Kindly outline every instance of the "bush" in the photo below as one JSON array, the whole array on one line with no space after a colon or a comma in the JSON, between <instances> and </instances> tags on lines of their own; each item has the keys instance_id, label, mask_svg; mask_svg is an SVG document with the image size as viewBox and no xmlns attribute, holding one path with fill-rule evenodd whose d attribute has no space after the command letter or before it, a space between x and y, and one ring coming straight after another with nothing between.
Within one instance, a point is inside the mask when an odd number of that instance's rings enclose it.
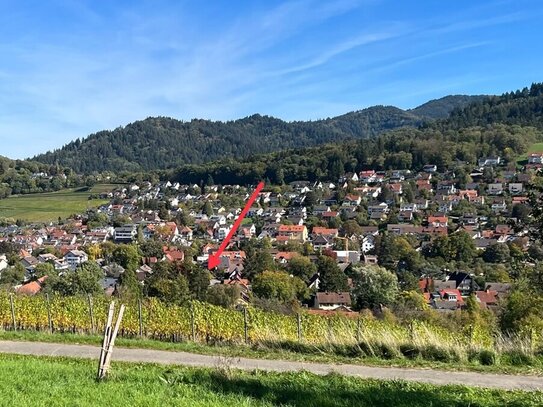
<instances>
[{"instance_id":1,"label":"bush","mask_svg":"<svg viewBox=\"0 0 543 407\"><path fill-rule=\"evenodd\" d=\"M400 352L406 357L410 359L414 359L420 356L421 354L421 350L417 347L411 344L403 344L401 345L400 346Z\"/></svg>"},{"instance_id":2,"label":"bush","mask_svg":"<svg viewBox=\"0 0 543 407\"><path fill-rule=\"evenodd\" d=\"M449 352L445 349L438 347L434 345L429 345L422 350L422 354L423 358L428 360L442 362L449 362L454 359Z\"/></svg>"},{"instance_id":3,"label":"bush","mask_svg":"<svg viewBox=\"0 0 543 407\"><path fill-rule=\"evenodd\" d=\"M505 352L502 356L502 360L507 364L515 366L521 366L532 365L534 362L534 358L530 355L527 354L521 350L512 350Z\"/></svg>"},{"instance_id":4,"label":"bush","mask_svg":"<svg viewBox=\"0 0 543 407\"><path fill-rule=\"evenodd\" d=\"M378 348L379 350L380 355L377 355L385 359L391 359L396 358L401 356L397 348L392 345L387 344L385 343L381 343Z\"/></svg>"},{"instance_id":5,"label":"bush","mask_svg":"<svg viewBox=\"0 0 543 407\"><path fill-rule=\"evenodd\" d=\"M489 366L497 364L496 363L497 357L495 352L491 350L481 350L478 354L478 360L481 365Z\"/></svg>"}]
</instances>

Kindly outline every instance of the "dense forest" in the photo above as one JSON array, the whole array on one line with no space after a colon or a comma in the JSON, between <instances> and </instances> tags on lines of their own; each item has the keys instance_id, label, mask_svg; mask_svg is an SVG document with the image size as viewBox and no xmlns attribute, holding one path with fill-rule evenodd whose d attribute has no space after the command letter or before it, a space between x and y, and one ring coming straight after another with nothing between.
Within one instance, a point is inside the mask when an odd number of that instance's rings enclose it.
<instances>
[{"instance_id":1,"label":"dense forest","mask_svg":"<svg viewBox=\"0 0 543 407\"><path fill-rule=\"evenodd\" d=\"M225 122L215 122L207 120L194 120L186 122L164 117L150 118L110 131L101 131L82 140L78 139L58 150L37 156L35 160L48 164L59 164L81 173L109 171L143 171L173 168L186 164L198 164L224 158L246 158L250 155L310 146L353 139L370 138L392 129L408 126L416 127L429 119L445 117L453 110L481 97L452 96L429 102L414 110L408 111L388 106L377 106L322 120L288 122L268 116L255 115L238 120Z\"/></svg>"},{"instance_id":2,"label":"dense forest","mask_svg":"<svg viewBox=\"0 0 543 407\"><path fill-rule=\"evenodd\" d=\"M435 119L442 119L447 118L452 111L456 109L461 109L472 103L481 101L488 96L480 95L469 96L465 95L451 95L438 99L433 100L407 111L420 117L425 117Z\"/></svg>"},{"instance_id":3,"label":"dense forest","mask_svg":"<svg viewBox=\"0 0 543 407\"><path fill-rule=\"evenodd\" d=\"M5 198L13 194L24 194L56 191L64 188L84 185L86 178L76 175L73 170L61 167L57 165L48 165L33 161L13 160L0 156L0 199Z\"/></svg>"},{"instance_id":4,"label":"dense forest","mask_svg":"<svg viewBox=\"0 0 543 407\"><path fill-rule=\"evenodd\" d=\"M451 168L458 162L475 163L479 157L497 154L509 160L526 151L529 145L543 138L543 133L535 127L524 127L516 125L506 125L498 123L482 127L472 127L456 130L439 130L430 128L394 130L372 139L353 141L310 148L285 151L251 157L243 162L230 159L206 164L184 166L174 172L163 172L162 177L185 183L200 183L212 179L219 184L251 184L263 179L279 184L296 180L336 180L346 172L352 172L367 169L420 169L426 164L436 164L440 170Z\"/></svg>"},{"instance_id":5,"label":"dense forest","mask_svg":"<svg viewBox=\"0 0 543 407\"><path fill-rule=\"evenodd\" d=\"M252 183L261 179L268 179L274 183L305 179L312 180L335 180L342 174L367 168L378 169L421 169L424 164L436 164L441 171L451 167L454 162L473 163L482 156L499 155L510 161L527 150L530 144L543 139L543 84L534 84L529 88L492 97L480 98L462 108L453 109L449 118L423 124L417 128L406 127L389 131L368 140L348 141L343 143L324 145L317 148L299 149L251 157L243 162L228 160L198 165L186 165L168 176L183 182L201 182L211 179L219 183Z\"/></svg>"}]
</instances>

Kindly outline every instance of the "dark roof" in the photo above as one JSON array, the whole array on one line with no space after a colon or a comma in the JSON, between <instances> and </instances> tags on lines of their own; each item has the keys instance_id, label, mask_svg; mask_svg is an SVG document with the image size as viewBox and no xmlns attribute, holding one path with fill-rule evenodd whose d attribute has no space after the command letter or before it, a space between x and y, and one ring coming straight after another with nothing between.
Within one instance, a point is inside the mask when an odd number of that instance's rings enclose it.
<instances>
[{"instance_id":1,"label":"dark roof","mask_svg":"<svg viewBox=\"0 0 543 407\"><path fill-rule=\"evenodd\" d=\"M485 290L490 290L495 291L499 293L508 293L511 289L511 283L505 283L487 282L485 285Z\"/></svg>"},{"instance_id":2,"label":"dark roof","mask_svg":"<svg viewBox=\"0 0 543 407\"><path fill-rule=\"evenodd\" d=\"M319 292L316 294L319 304L342 304L351 305L351 300L350 293L346 292Z\"/></svg>"},{"instance_id":3,"label":"dark roof","mask_svg":"<svg viewBox=\"0 0 543 407\"><path fill-rule=\"evenodd\" d=\"M448 280L451 281L451 280L456 282L456 287L455 288L462 284L465 279L470 277L467 273L456 271L454 272L449 274L448 276Z\"/></svg>"}]
</instances>

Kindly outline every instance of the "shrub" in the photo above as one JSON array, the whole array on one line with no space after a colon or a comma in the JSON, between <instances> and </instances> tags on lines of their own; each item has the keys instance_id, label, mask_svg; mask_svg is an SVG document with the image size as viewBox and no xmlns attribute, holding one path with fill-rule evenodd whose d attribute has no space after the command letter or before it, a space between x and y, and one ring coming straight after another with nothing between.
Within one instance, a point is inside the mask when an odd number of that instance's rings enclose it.
<instances>
[{"instance_id":1,"label":"shrub","mask_svg":"<svg viewBox=\"0 0 543 407\"><path fill-rule=\"evenodd\" d=\"M517 350L512 350L504 352L502 356L503 361L508 364L515 366L519 366L532 365L534 362L534 358L523 351L519 349L515 349Z\"/></svg>"},{"instance_id":2,"label":"shrub","mask_svg":"<svg viewBox=\"0 0 543 407\"><path fill-rule=\"evenodd\" d=\"M447 350L443 348L432 345L427 345L422 351L422 355L424 359L435 361L444 362L448 362L453 359Z\"/></svg>"},{"instance_id":3,"label":"shrub","mask_svg":"<svg viewBox=\"0 0 543 407\"><path fill-rule=\"evenodd\" d=\"M421 352L420 348L417 347L412 344L403 344L401 345L400 346L400 351L402 355L410 359L414 359L420 356Z\"/></svg>"},{"instance_id":4,"label":"shrub","mask_svg":"<svg viewBox=\"0 0 543 407\"><path fill-rule=\"evenodd\" d=\"M485 350L481 350L478 354L478 360L481 365L489 366L491 365L495 365L496 363L497 357L495 352L491 350L489 350L483 349Z\"/></svg>"}]
</instances>

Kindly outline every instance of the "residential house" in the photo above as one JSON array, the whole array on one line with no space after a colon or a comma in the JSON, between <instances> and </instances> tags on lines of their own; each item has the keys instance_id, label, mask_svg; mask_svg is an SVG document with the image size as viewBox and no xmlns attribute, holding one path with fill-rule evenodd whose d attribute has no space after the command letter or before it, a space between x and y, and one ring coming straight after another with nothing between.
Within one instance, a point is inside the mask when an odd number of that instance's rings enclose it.
<instances>
[{"instance_id":1,"label":"residential house","mask_svg":"<svg viewBox=\"0 0 543 407\"><path fill-rule=\"evenodd\" d=\"M508 186L509 193L512 195L518 195L523 193L524 192L524 188L523 183L509 183Z\"/></svg>"},{"instance_id":2,"label":"residential house","mask_svg":"<svg viewBox=\"0 0 543 407\"><path fill-rule=\"evenodd\" d=\"M447 275L446 279L449 281L454 281L456 286L455 288L458 289L463 296L468 296L473 290L478 288L475 282L472 277L468 274L460 271L456 271Z\"/></svg>"},{"instance_id":3,"label":"residential house","mask_svg":"<svg viewBox=\"0 0 543 407\"><path fill-rule=\"evenodd\" d=\"M491 205L491 207L492 211L496 213L501 212L505 212L507 209L507 205L504 199L495 199Z\"/></svg>"},{"instance_id":4,"label":"residential house","mask_svg":"<svg viewBox=\"0 0 543 407\"><path fill-rule=\"evenodd\" d=\"M403 187L401 183L391 183L390 185L389 183L389 188L392 193L396 195L401 195L403 192Z\"/></svg>"},{"instance_id":5,"label":"residential house","mask_svg":"<svg viewBox=\"0 0 543 407\"><path fill-rule=\"evenodd\" d=\"M503 184L501 183L489 183L487 187L487 194L490 195L499 195L503 194L504 189L503 188Z\"/></svg>"},{"instance_id":6,"label":"residential house","mask_svg":"<svg viewBox=\"0 0 543 407\"><path fill-rule=\"evenodd\" d=\"M496 291L488 290L483 291L475 291L475 295L480 307L484 309L490 309L494 310L497 309L499 300Z\"/></svg>"},{"instance_id":7,"label":"residential house","mask_svg":"<svg viewBox=\"0 0 543 407\"><path fill-rule=\"evenodd\" d=\"M444 289L439 292L439 297L432 300L432 306L436 309L440 311L453 311L460 308L464 305L464 301L459 290L455 289Z\"/></svg>"},{"instance_id":8,"label":"residential house","mask_svg":"<svg viewBox=\"0 0 543 407\"><path fill-rule=\"evenodd\" d=\"M2 254L4 255L0 255L0 272L8 267L9 265L6 255Z\"/></svg>"},{"instance_id":9,"label":"residential house","mask_svg":"<svg viewBox=\"0 0 543 407\"><path fill-rule=\"evenodd\" d=\"M426 164L428 165L424 165L423 170L424 172L429 173L435 173L437 170L437 166L433 164Z\"/></svg>"},{"instance_id":10,"label":"residential house","mask_svg":"<svg viewBox=\"0 0 543 407\"><path fill-rule=\"evenodd\" d=\"M430 180L426 179L420 179L416 181L416 185L417 189L419 192L425 190L431 193L432 191L433 193L433 188L431 183Z\"/></svg>"},{"instance_id":11,"label":"residential house","mask_svg":"<svg viewBox=\"0 0 543 407\"><path fill-rule=\"evenodd\" d=\"M494 157L484 157L478 160L478 164L480 167L491 166L496 166L500 165L501 161L501 158L498 156Z\"/></svg>"},{"instance_id":12,"label":"residential house","mask_svg":"<svg viewBox=\"0 0 543 407\"><path fill-rule=\"evenodd\" d=\"M441 181L437 183L437 188L436 190L438 194L443 195L450 195L455 194L457 190L454 181Z\"/></svg>"},{"instance_id":13,"label":"residential house","mask_svg":"<svg viewBox=\"0 0 543 407\"><path fill-rule=\"evenodd\" d=\"M137 225L126 225L124 226L115 228L114 235L114 241L117 243L132 243L137 235Z\"/></svg>"},{"instance_id":14,"label":"residential house","mask_svg":"<svg viewBox=\"0 0 543 407\"><path fill-rule=\"evenodd\" d=\"M543 164L543 153L530 153L528 157L528 163L531 164Z\"/></svg>"},{"instance_id":15,"label":"residential house","mask_svg":"<svg viewBox=\"0 0 543 407\"><path fill-rule=\"evenodd\" d=\"M365 235L362 240L361 247L361 249L363 253L367 253L371 251L375 248L375 236L370 234L369 235Z\"/></svg>"},{"instance_id":16,"label":"residential house","mask_svg":"<svg viewBox=\"0 0 543 407\"><path fill-rule=\"evenodd\" d=\"M43 286L44 281L48 278L48 276L44 276L38 279L38 280L27 283L16 288L16 293L19 294L31 296L38 294L41 290Z\"/></svg>"},{"instance_id":17,"label":"residential house","mask_svg":"<svg viewBox=\"0 0 543 407\"><path fill-rule=\"evenodd\" d=\"M413 220L413 211L409 210L401 210L398 215L398 221L401 222L409 222Z\"/></svg>"},{"instance_id":18,"label":"residential house","mask_svg":"<svg viewBox=\"0 0 543 407\"><path fill-rule=\"evenodd\" d=\"M280 241L287 241L292 240L301 242L305 242L308 238L308 233L307 229L305 225L280 225L278 229L278 233L277 240Z\"/></svg>"},{"instance_id":19,"label":"residential house","mask_svg":"<svg viewBox=\"0 0 543 407\"><path fill-rule=\"evenodd\" d=\"M356 264L360 262L360 258L361 258L360 254L358 251L348 250L337 250L333 252L336 254L336 261L341 264Z\"/></svg>"},{"instance_id":20,"label":"residential house","mask_svg":"<svg viewBox=\"0 0 543 407\"><path fill-rule=\"evenodd\" d=\"M375 214L382 215L386 215L389 211L389 206L388 204L383 202L376 205L369 205L367 211L370 216L370 217Z\"/></svg>"},{"instance_id":21,"label":"residential house","mask_svg":"<svg viewBox=\"0 0 543 407\"><path fill-rule=\"evenodd\" d=\"M163 246L162 250L164 254L164 258L163 259L169 262L175 262L179 261L180 262L184 261L184 252L173 247Z\"/></svg>"},{"instance_id":22,"label":"residential house","mask_svg":"<svg viewBox=\"0 0 543 407\"><path fill-rule=\"evenodd\" d=\"M428 225L434 227L447 227L448 225L448 217L442 214L435 214L437 215L428 216L427 221Z\"/></svg>"},{"instance_id":23,"label":"residential house","mask_svg":"<svg viewBox=\"0 0 543 407\"><path fill-rule=\"evenodd\" d=\"M359 178L360 182L365 183L373 183L377 181L376 172L373 170L368 170L364 171L359 172Z\"/></svg>"},{"instance_id":24,"label":"residential house","mask_svg":"<svg viewBox=\"0 0 543 407\"><path fill-rule=\"evenodd\" d=\"M64 261L68 264L71 269L74 269L79 265L88 261L88 256L84 251L78 250L71 250L64 255Z\"/></svg>"},{"instance_id":25,"label":"residential house","mask_svg":"<svg viewBox=\"0 0 543 407\"><path fill-rule=\"evenodd\" d=\"M463 199L465 199L469 201L469 202L473 202L478 196L478 191L474 189L468 189L464 190L460 190L458 191L458 195Z\"/></svg>"},{"instance_id":26,"label":"residential house","mask_svg":"<svg viewBox=\"0 0 543 407\"><path fill-rule=\"evenodd\" d=\"M352 206L356 206L360 205L361 201L362 200L360 196L351 194L349 194L345 196L343 204L345 205Z\"/></svg>"},{"instance_id":27,"label":"residential house","mask_svg":"<svg viewBox=\"0 0 543 407\"><path fill-rule=\"evenodd\" d=\"M315 297L314 308L324 310L335 310L343 307L350 308L351 304L351 298L349 292L318 292Z\"/></svg>"},{"instance_id":28,"label":"residential house","mask_svg":"<svg viewBox=\"0 0 543 407\"><path fill-rule=\"evenodd\" d=\"M420 230L415 225L409 224L387 224L387 231L392 234L403 235L410 234L414 234L418 232Z\"/></svg>"}]
</instances>

